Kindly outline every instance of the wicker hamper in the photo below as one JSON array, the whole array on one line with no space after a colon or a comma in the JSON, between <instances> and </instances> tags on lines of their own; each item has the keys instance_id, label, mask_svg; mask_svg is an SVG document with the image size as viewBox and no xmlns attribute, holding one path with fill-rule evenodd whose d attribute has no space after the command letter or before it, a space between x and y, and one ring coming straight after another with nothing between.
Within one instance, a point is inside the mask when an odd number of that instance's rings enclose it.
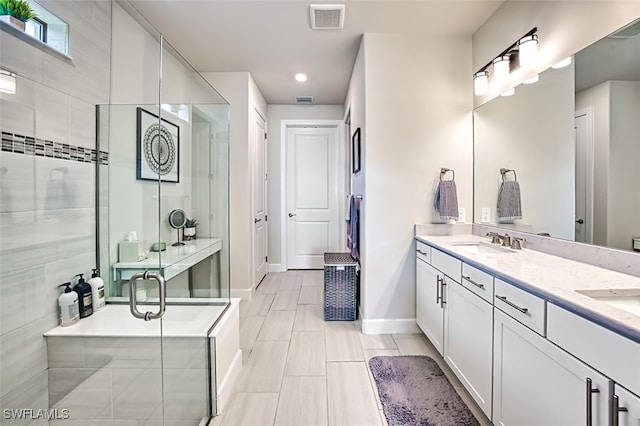
<instances>
[{"instance_id":1,"label":"wicker hamper","mask_svg":"<svg viewBox=\"0 0 640 426\"><path fill-rule=\"evenodd\" d=\"M324 303L325 321L338 321L345 320L354 321L357 317L358 285L358 276L357 272L358 262L352 258L349 253L324 253Z\"/></svg>"}]
</instances>

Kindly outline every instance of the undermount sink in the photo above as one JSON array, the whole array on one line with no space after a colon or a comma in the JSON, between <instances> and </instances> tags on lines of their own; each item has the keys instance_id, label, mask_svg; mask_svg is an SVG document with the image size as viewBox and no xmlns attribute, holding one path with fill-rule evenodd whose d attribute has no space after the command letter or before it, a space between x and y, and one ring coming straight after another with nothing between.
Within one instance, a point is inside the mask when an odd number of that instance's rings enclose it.
<instances>
[{"instance_id":1,"label":"undermount sink","mask_svg":"<svg viewBox=\"0 0 640 426\"><path fill-rule=\"evenodd\" d=\"M480 241L467 241L463 242L456 242L451 244L458 249L469 253L486 254L509 254L516 253L516 251L512 249L498 245L493 244Z\"/></svg>"},{"instance_id":2,"label":"undermount sink","mask_svg":"<svg viewBox=\"0 0 640 426\"><path fill-rule=\"evenodd\" d=\"M576 290L576 292L589 297L606 303L614 307L636 315L640 315L640 288L636 288L634 289L609 289L587 290Z\"/></svg>"}]
</instances>

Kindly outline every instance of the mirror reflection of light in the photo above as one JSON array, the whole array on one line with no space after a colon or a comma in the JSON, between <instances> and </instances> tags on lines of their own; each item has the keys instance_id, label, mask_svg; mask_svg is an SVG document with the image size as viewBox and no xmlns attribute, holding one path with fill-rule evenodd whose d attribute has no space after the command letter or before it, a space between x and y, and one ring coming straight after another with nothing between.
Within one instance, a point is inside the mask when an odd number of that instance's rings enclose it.
<instances>
[{"instance_id":1,"label":"mirror reflection of light","mask_svg":"<svg viewBox=\"0 0 640 426\"><path fill-rule=\"evenodd\" d=\"M536 74L536 75L528 79L523 81L524 84L531 84L535 83L539 81L539 74Z\"/></svg>"},{"instance_id":2,"label":"mirror reflection of light","mask_svg":"<svg viewBox=\"0 0 640 426\"><path fill-rule=\"evenodd\" d=\"M571 56L568 57L560 61L553 65L552 64L552 68L557 69L563 68L571 64L572 60Z\"/></svg>"},{"instance_id":3,"label":"mirror reflection of light","mask_svg":"<svg viewBox=\"0 0 640 426\"><path fill-rule=\"evenodd\" d=\"M506 97L511 96L515 94L515 87L510 89L509 89L500 94L502 95L500 96Z\"/></svg>"}]
</instances>

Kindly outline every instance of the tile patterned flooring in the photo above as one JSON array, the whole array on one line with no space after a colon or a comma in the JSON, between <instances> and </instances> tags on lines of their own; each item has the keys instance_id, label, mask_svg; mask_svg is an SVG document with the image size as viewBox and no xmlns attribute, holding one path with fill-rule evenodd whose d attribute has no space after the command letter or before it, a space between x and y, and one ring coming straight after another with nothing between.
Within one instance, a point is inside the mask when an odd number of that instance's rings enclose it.
<instances>
[{"instance_id":1,"label":"tile patterned flooring","mask_svg":"<svg viewBox=\"0 0 640 426\"><path fill-rule=\"evenodd\" d=\"M375 385L366 361L377 355L429 355L437 361L455 388L483 426L491 425L423 334L381 335L364 335L359 330L357 322L325 322L323 310L323 271L289 271L285 273L269 273L259 287L251 301L242 301L240 305L240 344L243 351L244 367L234 389L234 393L223 414L212 421L213 426L309 426L313 425L350 426L382 426L386 423Z\"/></svg>"}]
</instances>

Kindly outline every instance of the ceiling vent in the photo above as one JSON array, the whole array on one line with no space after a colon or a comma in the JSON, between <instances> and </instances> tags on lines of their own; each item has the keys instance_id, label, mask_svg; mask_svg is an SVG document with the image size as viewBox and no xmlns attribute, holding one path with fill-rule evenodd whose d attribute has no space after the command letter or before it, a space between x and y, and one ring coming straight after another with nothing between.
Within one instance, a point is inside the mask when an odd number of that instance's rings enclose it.
<instances>
[{"instance_id":1,"label":"ceiling vent","mask_svg":"<svg viewBox=\"0 0 640 426\"><path fill-rule=\"evenodd\" d=\"M611 34L608 38L621 38L626 39L635 37L640 34L640 20L636 20L630 24Z\"/></svg>"},{"instance_id":2,"label":"ceiling vent","mask_svg":"<svg viewBox=\"0 0 640 426\"><path fill-rule=\"evenodd\" d=\"M343 4L312 4L310 7L310 20L312 29L342 29L344 25L345 5Z\"/></svg>"},{"instance_id":3,"label":"ceiling vent","mask_svg":"<svg viewBox=\"0 0 640 426\"><path fill-rule=\"evenodd\" d=\"M313 103L314 99L313 96L296 96L295 99L296 103L301 103L306 104Z\"/></svg>"}]
</instances>

